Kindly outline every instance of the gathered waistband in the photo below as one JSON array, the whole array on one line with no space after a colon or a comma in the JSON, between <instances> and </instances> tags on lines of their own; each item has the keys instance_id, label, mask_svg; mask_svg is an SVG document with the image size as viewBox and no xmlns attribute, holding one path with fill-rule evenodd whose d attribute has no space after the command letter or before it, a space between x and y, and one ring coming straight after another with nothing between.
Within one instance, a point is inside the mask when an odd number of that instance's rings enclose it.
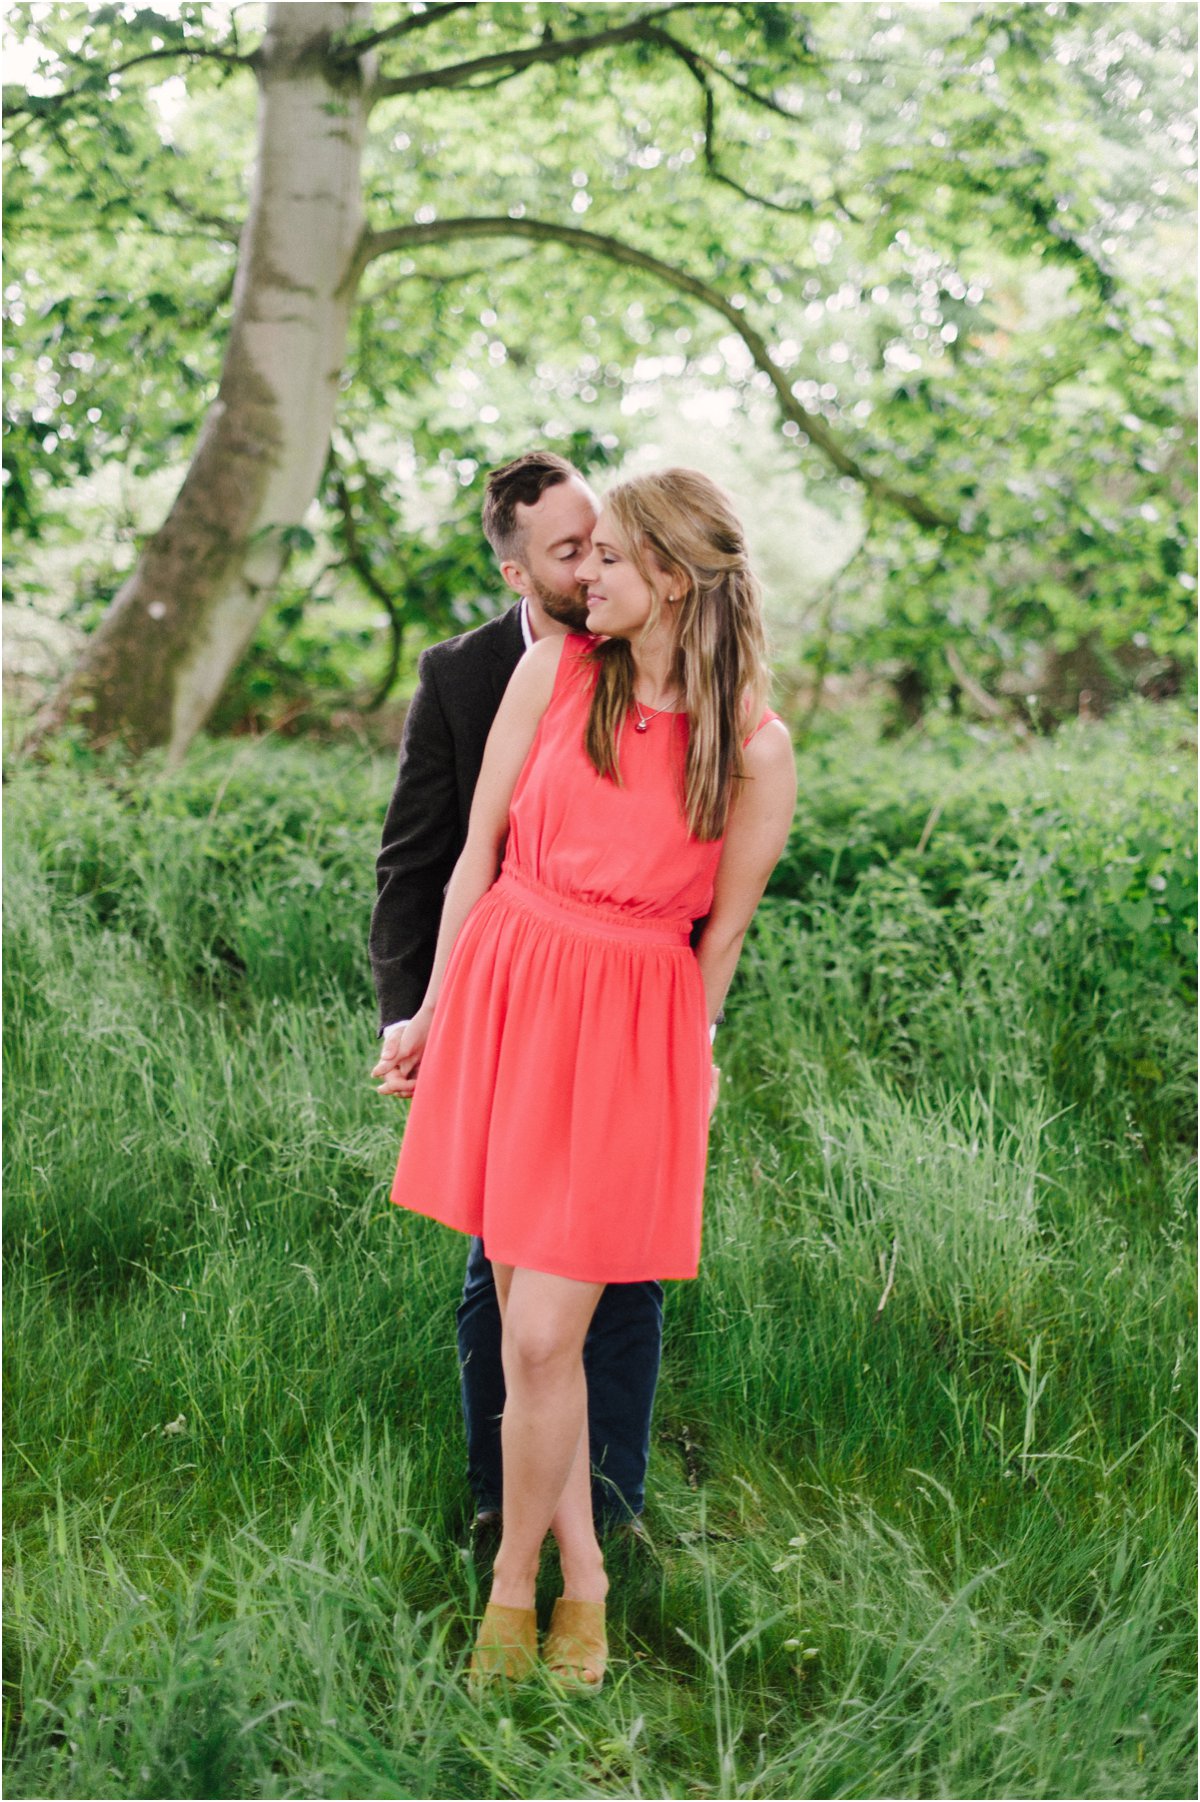
<instances>
[{"instance_id":1,"label":"gathered waistband","mask_svg":"<svg viewBox=\"0 0 1200 1802\"><path fill-rule=\"evenodd\" d=\"M637 917L616 906L592 902L560 893L506 864L494 884L495 890L544 917L559 920L575 929L598 937L679 948L689 948L693 921Z\"/></svg>"}]
</instances>

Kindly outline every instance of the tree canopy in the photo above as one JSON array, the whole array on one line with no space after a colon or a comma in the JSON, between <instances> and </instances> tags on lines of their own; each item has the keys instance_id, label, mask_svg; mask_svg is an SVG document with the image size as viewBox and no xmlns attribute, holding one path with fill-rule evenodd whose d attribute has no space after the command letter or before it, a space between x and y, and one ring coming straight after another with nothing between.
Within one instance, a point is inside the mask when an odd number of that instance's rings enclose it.
<instances>
[{"instance_id":1,"label":"tree canopy","mask_svg":"<svg viewBox=\"0 0 1200 1802\"><path fill-rule=\"evenodd\" d=\"M320 509L285 527L300 560L280 582L278 621L350 581L404 622L441 630L493 587L475 527L482 470L532 441L548 441L592 465L636 445L639 403L707 386L760 428L798 494L862 523L852 610L834 595L818 632L825 661L898 660L927 692L962 680L985 697L1038 646L1096 646L1187 662L1195 586L1190 530L1194 461L1192 270L1194 12L1169 5L545 5L350 6L327 51L326 80L364 80L370 117L361 162L363 231ZM183 4L166 11L128 5L12 7L8 27L23 47L27 79L8 91L6 525L17 579L33 545L72 534L74 484L108 464L137 479L186 465L216 394L234 308L238 247L255 183L254 90L263 72L263 8ZM420 494L428 471L447 478L436 503ZM98 601L118 586L100 571Z\"/></svg>"}]
</instances>

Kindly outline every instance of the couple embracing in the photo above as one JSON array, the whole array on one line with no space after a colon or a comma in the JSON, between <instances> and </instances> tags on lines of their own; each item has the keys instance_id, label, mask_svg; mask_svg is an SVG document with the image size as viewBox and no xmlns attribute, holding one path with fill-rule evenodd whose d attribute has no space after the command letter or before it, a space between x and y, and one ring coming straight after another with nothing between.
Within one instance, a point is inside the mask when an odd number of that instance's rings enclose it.
<instances>
[{"instance_id":1,"label":"couple embracing","mask_svg":"<svg viewBox=\"0 0 1200 1802\"><path fill-rule=\"evenodd\" d=\"M711 1039L748 925L788 835L796 789L790 737L765 704L768 679L760 595L728 497L701 473L677 468L621 482L599 502L574 467L550 453L531 453L488 477L483 527L519 604L502 618L424 654L379 861L370 950L382 1015L381 1092L412 1096L391 1200L472 1236L458 1335L472 1482L482 1513L501 1507L492 1588L471 1661L473 1682L528 1676L537 1666L535 1586L543 1539L555 1536L564 1580L541 1656L560 1684L594 1691L605 1675L607 1578L595 1523L640 1512L661 1336L661 1281L697 1275L709 1113L715 1092Z\"/></svg>"}]
</instances>

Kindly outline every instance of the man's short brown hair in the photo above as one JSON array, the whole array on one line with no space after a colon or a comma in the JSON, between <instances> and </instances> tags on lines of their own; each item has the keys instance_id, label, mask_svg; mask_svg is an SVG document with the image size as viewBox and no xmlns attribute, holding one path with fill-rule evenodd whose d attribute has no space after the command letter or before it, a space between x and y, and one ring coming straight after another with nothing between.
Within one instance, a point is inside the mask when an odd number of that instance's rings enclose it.
<instances>
[{"instance_id":1,"label":"man's short brown hair","mask_svg":"<svg viewBox=\"0 0 1200 1802\"><path fill-rule=\"evenodd\" d=\"M486 480L482 519L483 531L500 562L518 559L524 551L523 536L516 514L517 505L532 506L546 489L581 474L568 460L551 451L533 451L491 471Z\"/></svg>"}]
</instances>

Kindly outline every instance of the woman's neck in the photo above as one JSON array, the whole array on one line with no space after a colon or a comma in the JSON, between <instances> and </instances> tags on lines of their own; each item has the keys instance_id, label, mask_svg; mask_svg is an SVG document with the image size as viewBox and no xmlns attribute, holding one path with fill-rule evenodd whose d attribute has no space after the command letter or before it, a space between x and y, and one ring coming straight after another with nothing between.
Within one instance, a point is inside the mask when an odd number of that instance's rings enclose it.
<instances>
[{"instance_id":1,"label":"woman's neck","mask_svg":"<svg viewBox=\"0 0 1200 1802\"><path fill-rule=\"evenodd\" d=\"M650 706L660 702L665 705L678 691L672 676L672 647L665 635L657 632L652 640L630 641L634 679L634 692L643 703Z\"/></svg>"}]
</instances>

